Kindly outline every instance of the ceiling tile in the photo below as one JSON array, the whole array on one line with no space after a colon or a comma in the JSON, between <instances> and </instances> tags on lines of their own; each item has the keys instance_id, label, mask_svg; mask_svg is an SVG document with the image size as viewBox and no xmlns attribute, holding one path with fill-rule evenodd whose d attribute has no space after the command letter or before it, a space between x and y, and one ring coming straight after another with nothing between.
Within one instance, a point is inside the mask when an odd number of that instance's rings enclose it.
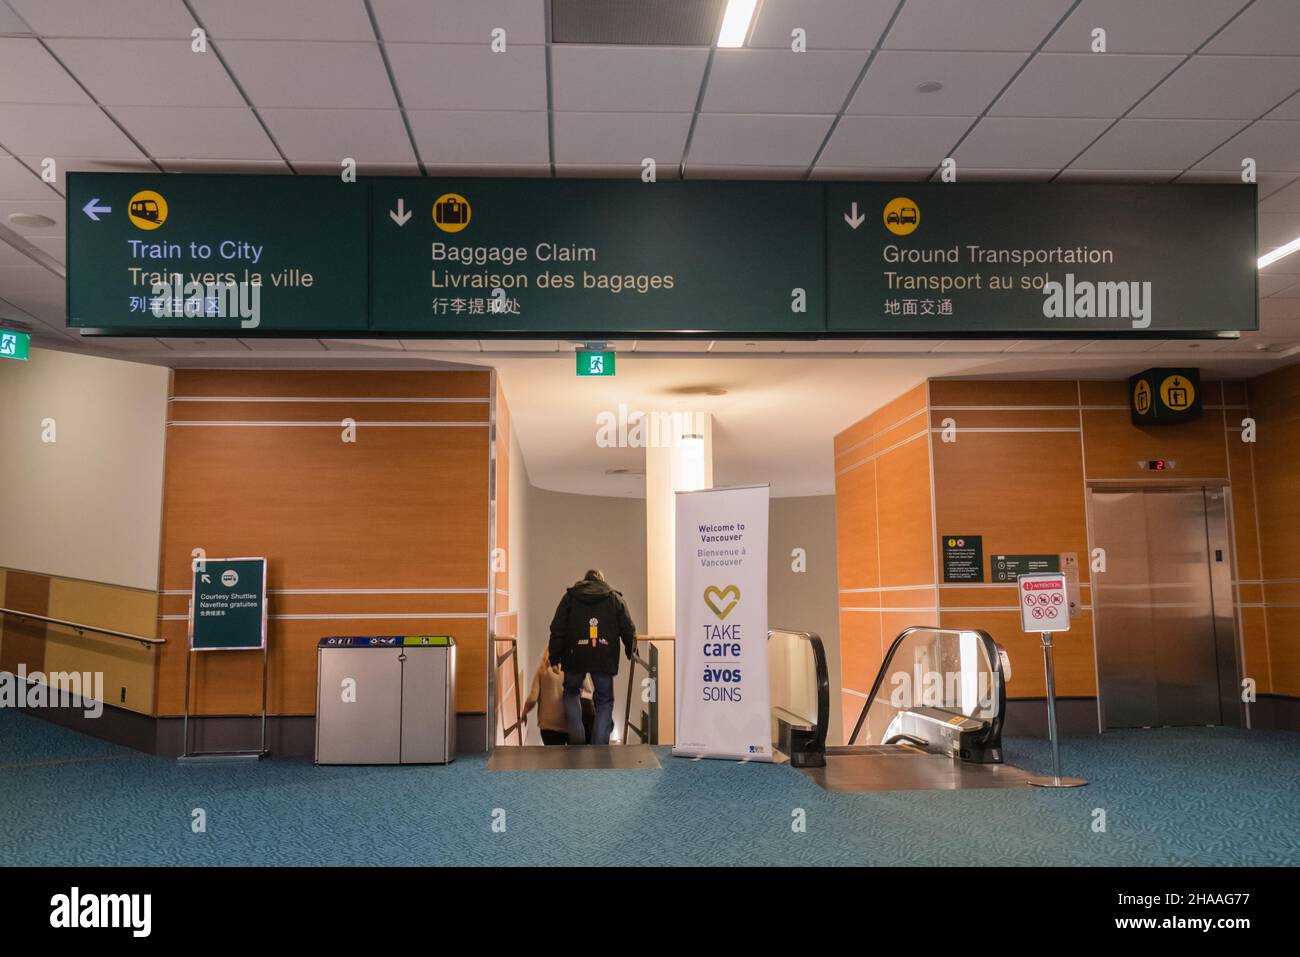
<instances>
[{"instance_id":1,"label":"ceiling tile","mask_svg":"<svg viewBox=\"0 0 1300 957\"><path fill-rule=\"evenodd\" d=\"M1028 51L1037 47L1066 13L1073 0L907 0L883 43L884 48L922 50Z\"/></svg>"},{"instance_id":2,"label":"ceiling tile","mask_svg":"<svg viewBox=\"0 0 1300 957\"><path fill-rule=\"evenodd\" d=\"M1005 351L1010 353L1021 352L1070 353L1077 351L1086 343L1081 340L1026 340L1010 343Z\"/></svg>"},{"instance_id":3,"label":"ceiling tile","mask_svg":"<svg viewBox=\"0 0 1300 957\"><path fill-rule=\"evenodd\" d=\"M1300 17L1297 12L1295 0L1255 0L1255 2L1208 44L1204 52L1213 54L1300 55Z\"/></svg>"},{"instance_id":4,"label":"ceiling tile","mask_svg":"<svg viewBox=\"0 0 1300 957\"><path fill-rule=\"evenodd\" d=\"M55 236L40 236L33 234L22 237L28 242L35 246L56 261L62 264L66 261L66 236L61 235Z\"/></svg>"},{"instance_id":5,"label":"ceiling tile","mask_svg":"<svg viewBox=\"0 0 1300 957\"><path fill-rule=\"evenodd\" d=\"M357 0L199 0L191 0L196 13L211 36L224 52L223 39L245 39L373 41L375 37L364 4Z\"/></svg>"},{"instance_id":6,"label":"ceiling tile","mask_svg":"<svg viewBox=\"0 0 1300 957\"><path fill-rule=\"evenodd\" d=\"M224 173L281 175L288 175L293 172L283 161L221 160L170 158L161 158L158 163L167 173Z\"/></svg>"},{"instance_id":7,"label":"ceiling tile","mask_svg":"<svg viewBox=\"0 0 1300 957\"><path fill-rule=\"evenodd\" d=\"M763 0L748 45L753 48L790 49L793 29L804 29L808 49L868 50L874 48L897 5L897 0Z\"/></svg>"},{"instance_id":8,"label":"ceiling tile","mask_svg":"<svg viewBox=\"0 0 1300 957\"><path fill-rule=\"evenodd\" d=\"M1025 169L984 168L960 166L957 172L957 180L963 182L1044 182L1052 180L1058 173L1060 167ZM941 172L934 169L930 178L936 181L941 181Z\"/></svg>"},{"instance_id":9,"label":"ceiling tile","mask_svg":"<svg viewBox=\"0 0 1300 957\"><path fill-rule=\"evenodd\" d=\"M0 37L0 103L89 104L93 101L37 39Z\"/></svg>"},{"instance_id":10,"label":"ceiling tile","mask_svg":"<svg viewBox=\"0 0 1300 957\"><path fill-rule=\"evenodd\" d=\"M768 166L809 167L832 122L831 116L779 115L751 115L713 113L699 115L687 157L690 166Z\"/></svg>"},{"instance_id":11,"label":"ceiling tile","mask_svg":"<svg viewBox=\"0 0 1300 957\"><path fill-rule=\"evenodd\" d=\"M1010 341L1004 340L986 340L963 339L959 340L947 340L938 342L931 351L937 353L970 353L989 352L998 353L1007 351Z\"/></svg>"},{"instance_id":12,"label":"ceiling tile","mask_svg":"<svg viewBox=\"0 0 1300 957\"><path fill-rule=\"evenodd\" d=\"M470 339L438 340L434 339L405 339L400 341L406 351L420 352L437 351L453 351L476 352L482 351L480 340Z\"/></svg>"},{"instance_id":13,"label":"ceiling tile","mask_svg":"<svg viewBox=\"0 0 1300 957\"><path fill-rule=\"evenodd\" d=\"M42 169L45 159L54 159L55 180L52 186L61 199L66 190L66 177L69 172L83 171L90 172L156 172L156 167L147 159L142 156L135 160L100 161L78 157L45 157L28 155L19 158L32 170ZM48 198L48 194L41 194L38 198Z\"/></svg>"},{"instance_id":14,"label":"ceiling tile","mask_svg":"<svg viewBox=\"0 0 1300 957\"><path fill-rule=\"evenodd\" d=\"M1180 183L1220 183L1230 185L1242 184L1240 165L1227 171L1218 171L1210 169L1197 169L1184 172L1176 180ZM1297 172L1276 172L1260 171L1257 177L1257 196L1265 197L1294 181L1297 176Z\"/></svg>"},{"instance_id":15,"label":"ceiling tile","mask_svg":"<svg viewBox=\"0 0 1300 957\"><path fill-rule=\"evenodd\" d=\"M1261 300L1259 312L1261 324L1268 323L1270 334L1285 334L1300 333L1300 298L1270 298Z\"/></svg>"},{"instance_id":16,"label":"ceiling tile","mask_svg":"<svg viewBox=\"0 0 1300 957\"><path fill-rule=\"evenodd\" d=\"M1300 120L1300 93L1296 93L1267 115L1267 119L1290 120Z\"/></svg>"},{"instance_id":17,"label":"ceiling tile","mask_svg":"<svg viewBox=\"0 0 1300 957\"><path fill-rule=\"evenodd\" d=\"M1255 159L1259 172L1300 172L1300 122L1276 121L1259 121L1248 127L1197 165L1199 170L1218 170L1240 172L1243 158L1248 157Z\"/></svg>"},{"instance_id":18,"label":"ceiling tile","mask_svg":"<svg viewBox=\"0 0 1300 957\"><path fill-rule=\"evenodd\" d=\"M395 81L406 109L451 110L543 110L547 109L545 57L544 48L537 46L513 46L503 53L493 53L487 45L440 45L403 43L386 46Z\"/></svg>"},{"instance_id":19,"label":"ceiling tile","mask_svg":"<svg viewBox=\"0 0 1300 957\"><path fill-rule=\"evenodd\" d=\"M401 113L395 110L305 110L263 109L260 116L286 157L293 163L324 162L339 163L343 157L351 157L361 164L414 162L415 158Z\"/></svg>"},{"instance_id":20,"label":"ceiling tile","mask_svg":"<svg viewBox=\"0 0 1300 957\"><path fill-rule=\"evenodd\" d=\"M1056 178L1057 182L1104 183L1134 183L1138 184L1171 183L1179 174L1181 170L1131 170L1123 169L1101 170L1076 166L1062 170Z\"/></svg>"},{"instance_id":21,"label":"ceiling tile","mask_svg":"<svg viewBox=\"0 0 1300 957\"><path fill-rule=\"evenodd\" d=\"M325 352L325 347L319 340L312 338L246 338L238 340L248 349L255 352Z\"/></svg>"},{"instance_id":22,"label":"ceiling tile","mask_svg":"<svg viewBox=\"0 0 1300 957\"><path fill-rule=\"evenodd\" d=\"M108 106L243 106L244 102L218 58L210 53L194 53L187 42L172 40L64 39L49 41L51 49L101 104Z\"/></svg>"},{"instance_id":23,"label":"ceiling tile","mask_svg":"<svg viewBox=\"0 0 1300 957\"><path fill-rule=\"evenodd\" d=\"M1126 169L1183 170L1241 130L1246 125L1243 121L1223 120L1178 120L1124 119L1117 123L1075 161L1075 165L1087 169Z\"/></svg>"},{"instance_id":24,"label":"ceiling tile","mask_svg":"<svg viewBox=\"0 0 1300 957\"><path fill-rule=\"evenodd\" d=\"M1104 340L1088 342L1077 350L1078 353L1104 353L1115 354L1148 352L1157 347L1161 341L1145 340Z\"/></svg>"},{"instance_id":25,"label":"ceiling tile","mask_svg":"<svg viewBox=\"0 0 1300 957\"><path fill-rule=\"evenodd\" d=\"M556 112L554 116L554 154L557 163L638 164L645 158L653 158L658 166L680 164L692 117L691 113L576 113Z\"/></svg>"},{"instance_id":26,"label":"ceiling tile","mask_svg":"<svg viewBox=\"0 0 1300 957\"><path fill-rule=\"evenodd\" d=\"M840 120L821 157L819 164L829 167L851 168L856 167L928 168L932 171L942 161L974 121L968 117L869 117L845 116Z\"/></svg>"},{"instance_id":27,"label":"ceiling tile","mask_svg":"<svg viewBox=\"0 0 1300 957\"><path fill-rule=\"evenodd\" d=\"M60 195L33 172L16 158L10 157L0 157L0 200L9 199L23 199L35 201L56 201L61 199Z\"/></svg>"},{"instance_id":28,"label":"ceiling tile","mask_svg":"<svg viewBox=\"0 0 1300 957\"><path fill-rule=\"evenodd\" d=\"M520 340L495 339L481 341L484 351L501 352L509 351L532 352L557 352L559 347L558 340L528 339Z\"/></svg>"},{"instance_id":29,"label":"ceiling tile","mask_svg":"<svg viewBox=\"0 0 1300 957\"><path fill-rule=\"evenodd\" d=\"M733 113L838 113L866 61L867 53L858 51L814 51L799 53L783 50L726 49L715 51L701 107L706 112Z\"/></svg>"},{"instance_id":30,"label":"ceiling tile","mask_svg":"<svg viewBox=\"0 0 1300 957\"><path fill-rule=\"evenodd\" d=\"M1247 4L1248 0L1140 0L1083 0L1044 48L1054 52L1091 52L1092 30L1105 28L1107 53L1191 53L1230 18Z\"/></svg>"},{"instance_id":31,"label":"ceiling tile","mask_svg":"<svg viewBox=\"0 0 1300 957\"><path fill-rule=\"evenodd\" d=\"M97 0L89 4L84 0L9 0L9 5L17 11L38 34L47 37L173 38L189 40L196 25L183 4L174 0Z\"/></svg>"},{"instance_id":32,"label":"ceiling tile","mask_svg":"<svg viewBox=\"0 0 1300 957\"><path fill-rule=\"evenodd\" d=\"M276 160L279 155L249 108L123 107L114 110L115 116L152 156L180 159Z\"/></svg>"},{"instance_id":33,"label":"ceiling tile","mask_svg":"<svg viewBox=\"0 0 1300 957\"><path fill-rule=\"evenodd\" d=\"M475 0L472 4L461 0L370 0L384 41L407 41L427 43L489 43L493 29L504 29L508 49L510 44L542 44L545 40L544 5L536 0Z\"/></svg>"},{"instance_id":34,"label":"ceiling tile","mask_svg":"<svg viewBox=\"0 0 1300 957\"><path fill-rule=\"evenodd\" d=\"M641 162L598 165L581 163L569 164L556 162L554 175L559 178L639 179L642 173ZM658 181L670 180L679 178L679 166L674 164L667 165L659 164L656 169L656 177Z\"/></svg>"},{"instance_id":35,"label":"ceiling tile","mask_svg":"<svg viewBox=\"0 0 1300 957\"><path fill-rule=\"evenodd\" d=\"M868 115L977 115L982 113L1028 57L1023 53L913 52L883 50L877 54L849 106L848 113ZM918 92L918 85L928 82L943 83L943 89L930 93Z\"/></svg>"},{"instance_id":36,"label":"ceiling tile","mask_svg":"<svg viewBox=\"0 0 1300 957\"><path fill-rule=\"evenodd\" d=\"M1195 56L1179 68L1132 111L1133 117L1256 119L1300 89L1300 58L1277 57Z\"/></svg>"},{"instance_id":37,"label":"ceiling tile","mask_svg":"<svg viewBox=\"0 0 1300 957\"><path fill-rule=\"evenodd\" d=\"M555 45L551 51L552 95L553 109L560 111L673 112L694 111L709 54L706 49L571 45Z\"/></svg>"},{"instance_id":38,"label":"ceiling tile","mask_svg":"<svg viewBox=\"0 0 1300 957\"><path fill-rule=\"evenodd\" d=\"M5 36L32 35L32 29L13 11L9 5L0 0L0 35Z\"/></svg>"},{"instance_id":39,"label":"ceiling tile","mask_svg":"<svg viewBox=\"0 0 1300 957\"><path fill-rule=\"evenodd\" d=\"M410 111L408 116L421 160L428 165L452 166L486 164L514 167L549 163L548 120L546 112Z\"/></svg>"},{"instance_id":40,"label":"ceiling tile","mask_svg":"<svg viewBox=\"0 0 1300 957\"><path fill-rule=\"evenodd\" d=\"M5 240L4 235L0 232L0 267L30 267L39 265L31 257ZM7 223L0 222L0 228L7 230Z\"/></svg>"},{"instance_id":41,"label":"ceiling tile","mask_svg":"<svg viewBox=\"0 0 1300 957\"><path fill-rule=\"evenodd\" d=\"M223 337L201 338L163 337L156 340L168 349L184 352L192 351L213 352L245 352L249 351L246 345L240 340Z\"/></svg>"},{"instance_id":42,"label":"ceiling tile","mask_svg":"<svg viewBox=\"0 0 1300 957\"><path fill-rule=\"evenodd\" d=\"M1108 126L1108 121L1101 119L984 117L956 150L959 180L962 167L993 168L1009 168L1017 165L1040 169L1052 168L1059 169L1067 164Z\"/></svg>"},{"instance_id":43,"label":"ceiling tile","mask_svg":"<svg viewBox=\"0 0 1300 957\"><path fill-rule=\"evenodd\" d=\"M1035 56L989 111L992 115L1063 117L1119 117L1151 89L1181 61L1179 57L1158 55L1089 54L1040 54Z\"/></svg>"},{"instance_id":44,"label":"ceiling tile","mask_svg":"<svg viewBox=\"0 0 1300 957\"><path fill-rule=\"evenodd\" d=\"M395 177L417 177L422 175L418 162L412 157L405 163L390 162L386 163L359 161L356 166L356 171L359 176L366 177L390 176ZM326 163L308 162L294 162L294 171L301 175L314 175L339 176L342 166L340 161Z\"/></svg>"},{"instance_id":45,"label":"ceiling tile","mask_svg":"<svg viewBox=\"0 0 1300 957\"><path fill-rule=\"evenodd\" d=\"M351 108L396 109L397 105L377 44L363 43L278 41L225 41L220 44L221 51L236 79L256 107Z\"/></svg>"},{"instance_id":46,"label":"ceiling tile","mask_svg":"<svg viewBox=\"0 0 1300 957\"><path fill-rule=\"evenodd\" d=\"M0 104L0 140L10 152L21 155L54 156L60 155L93 156L102 159L140 159L141 153L122 132L96 106L51 106Z\"/></svg>"},{"instance_id":47,"label":"ceiling tile","mask_svg":"<svg viewBox=\"0 0 1300 957\"><path fill-rule=\"evenodd\" d=\"M1272 193L1260 202L1260 212L1300 212L1300 177L1288 185Z\"/></svg>"},{"instance_id":48,"label":"ceiling tile","mask_svg":"<svg viewBox=\"0 0 1300 957\"><path fill-rule=\"evenodd\" d=\"M919 167L887 168L855 167L839 167L821 162L813 169L809 177L814 180L885 181L923 181L929 178L935 170L933 166Z\"/></svg>"},{"instance_id":49,"label":"ceiling tile","mask_svg":"<svg viewBox=\"0 0 1300 957\"><path fill-rule=\"evenodd\" d=\"M755 166L698 164L691 161L686 170L686 178L694 180L802 180L807 172L807 165L789 166L773 166L761 165Z\"/></svg>"},{"instance_id":50,"label":"ceiling tile","mask_svg":"<svg viewBox=\"0 0 1300 957\"><path fill-rule=\"evenodd\" d=\"M1262 253L1286 244L1300 236L1300 212L1260 212L1257 217L1259 246Z\"/></svg>"},{"instance_id":51,"label":"ceiling tile","mask_svg":"<svg viewBox=\"0 0 1300 957\"><path fill-rule=\"evenodd\" d=\"M18 266L14 267L0 267L0 297L37 318L63 325L65 316L64 295L64 279L41 266Z\"/></svg>"},{"instance_id":52,"label":"ceiling tile","mask_svg":"<svg viewBox=\"0 0 1300 957\"><path fill-rule=\"evenodd\" d=\"M25 238L33 237L65 235L66 209L65 203L56 195L52 200L40 201L0 200L0 225ZM11 214L35 214L54 220L54 224L47 226L25 226L10 222L8 218Z\"/></svg>"},{"instance_id":53,"label":"ceiling tile","mask_svg":"<svg viewBox=\"0 0 1300 957\"><path fill-rule=\"evenodd\" d=\"M1282 296L1290 290L1294 290L1296 295L1300 295L1300 278L1293 275L1272 274L1264 275L1260 274L1258 281L1259 293L1261 297Z\"/></svg>"}]
</instances>

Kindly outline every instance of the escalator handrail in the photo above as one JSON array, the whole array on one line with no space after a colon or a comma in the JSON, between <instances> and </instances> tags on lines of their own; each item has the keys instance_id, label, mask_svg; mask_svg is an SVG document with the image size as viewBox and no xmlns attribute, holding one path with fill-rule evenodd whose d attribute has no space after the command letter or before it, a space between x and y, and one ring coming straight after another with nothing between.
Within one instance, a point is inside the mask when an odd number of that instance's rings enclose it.
<instances>
[{"instance_id":1,"label":"escalator handrail","mask_svg":"<svg viewBox=\"0 0 1300 957\"><path fill-rule=\"evenodd\" d=\"M896 637L885 656L868 696L860 713L848 742L850 746L854 745L865 721L868 711L874 702L895 654L903 641L915 632L948 632L956 634L966 632L976 635L983 644L990 668L996 678L998 702L997 712L990 724L990 739L999 740L1006 707L1005 700L1005 685L998 645L987 632L980 629L955 629L930 626L908 626Z\"/></svg>"},{"instance_id":2,"label":"escalator handrail","mask_svg":"<svg viewBox=\"0 0 1300 957\"><path fill-rule=\"evenodd\" d=\"M830 711L830 687L828 663L823 641L818 634L781 628L769 629L768 636L769 640L774 632L781 632L800 636L809 642L813 651L817 689L817 720L813 739L808 750L817 753L825 754Z\"/></svg>"}]
</instances>

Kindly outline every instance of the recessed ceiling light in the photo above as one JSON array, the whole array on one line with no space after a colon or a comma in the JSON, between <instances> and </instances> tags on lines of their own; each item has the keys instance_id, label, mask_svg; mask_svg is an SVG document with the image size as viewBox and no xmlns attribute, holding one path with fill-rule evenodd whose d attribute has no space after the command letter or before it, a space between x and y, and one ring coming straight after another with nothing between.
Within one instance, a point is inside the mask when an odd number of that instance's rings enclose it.
<instances>
[{"instance_id":1,"label":"recessed ceiling light","mask_svg":"<svg viewBox=\"0 0 1300 957\"><path fill-rule=\"evenodd\" d=\"M1258 268L1262 269L1271 264L1295 252L1300 249L1300 236L1284 245L1276 248L1258 259Z\"/></svg>"},{"instance_id":2,"label":"recessed ceiling light","mask_svg":"<svg viewBox=\"0 0 1300 957\"><path fill-rule=\"evenodd\" d=\"M717 43L718 48L739 48L744 45L757 4L757 0L729 0L724 12Z\"/></svg>"},{"instance_id":3,"label":"recessed ceiling light","mask_svg":"<svg viewBox=\"0 0 1300 957\"><path fill-rule=\"evenodd\" d=\"M718 396L726 395L728 390L724 387L714 384L703 384L699 385L691 385L675 387L668 390L669 394L680 395L695 395Z\"/></svg>"},{"instance_id":4,"label":"recessed ceiling light","mask_svg":"<svg viewBox=\"0 0 1300 957\"><path fill-rule=\"evenodd\" d=\"M916 88L917 92L927 94L937 92L943 89L944 84L937 81L926 81L919 84Z\"/></svg>"},{"instance_id":5,"label":"recessed ceiling light","mask_svg":"<svg viewBox=\"0 0 1300 957\"><path fill-rule=\"evenodd\" d=\"M7 219L13 225L22 227L43 228L56 225L56 221L50 217L39 214L15 212L8 215Z\"/></svg>"}]
</instances>

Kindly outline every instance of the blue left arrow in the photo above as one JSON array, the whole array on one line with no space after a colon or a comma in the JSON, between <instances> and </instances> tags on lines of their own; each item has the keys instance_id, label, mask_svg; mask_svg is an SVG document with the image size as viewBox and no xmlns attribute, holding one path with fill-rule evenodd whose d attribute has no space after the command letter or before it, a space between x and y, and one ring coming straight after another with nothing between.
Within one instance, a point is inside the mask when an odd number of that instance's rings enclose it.
<instances>
[{"instance_id":1,"label":"blue left arrow","mask_svg":"<svg viewBox=\"0 0 1300 957\"><path fill-rule=\"evenodd\" d=\"M99 221L99 213L107 214L112 212L112 208L108 206L103 206L97 205L100 201L98 197L94 197L83 208L83 212L94 221Z\"/></svg>"}]
</instances>

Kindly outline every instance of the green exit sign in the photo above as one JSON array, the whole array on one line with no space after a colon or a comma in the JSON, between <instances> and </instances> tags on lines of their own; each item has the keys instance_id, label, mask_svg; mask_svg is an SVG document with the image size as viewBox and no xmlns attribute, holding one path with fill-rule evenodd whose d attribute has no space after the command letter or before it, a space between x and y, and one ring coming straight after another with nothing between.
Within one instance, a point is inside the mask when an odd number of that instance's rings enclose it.
<instances>
[{"instance_id":1,"label":"green exit sign","mask_svg":"<svg viewBox=\"0 0 1300 957\"><path fill-rule=\"evenodd\" d=\"M24 360L29 359L30 335L26 333L8 330L0 330L0 358L6 358Z\"/></svg>"},{"instance_id":2,"label":"green exit sign","mask_svg":"<svg viewBox=\"0 0 1300 957\"><path fill-rule=\"evenodd\" d=\"M615 376L615 353L611 351L577 351L577 376Z\"/></svg>"}]
</instances>

